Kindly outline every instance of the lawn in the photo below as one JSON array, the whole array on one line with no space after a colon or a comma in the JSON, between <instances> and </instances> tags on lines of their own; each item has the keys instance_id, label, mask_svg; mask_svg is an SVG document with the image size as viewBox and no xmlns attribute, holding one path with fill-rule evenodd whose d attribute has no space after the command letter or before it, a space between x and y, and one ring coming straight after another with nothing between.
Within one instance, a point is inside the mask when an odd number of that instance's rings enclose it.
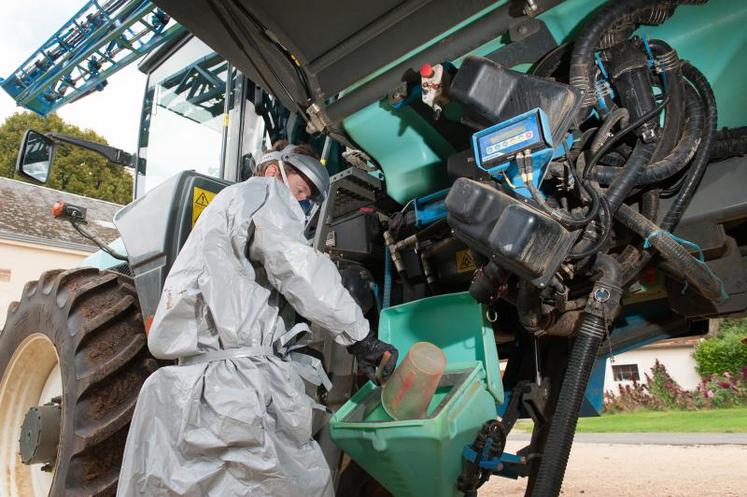
<instances>
[{"instance_id":1,"label":"lawn","mask_svg":"<svg viewBox=\"0 0 747 497\"><path fill-rule=\"evenodd\" d=\"M747 407L737 408L696 411L640 411L632 413L618 414L607 414L599 417L579 419L578 432L608 433L621 432L715 432L728 433L747 432ZM521 430L530 431L532 426L531 422L522 421L516 425Z\"/></svg>"}]
</instances>

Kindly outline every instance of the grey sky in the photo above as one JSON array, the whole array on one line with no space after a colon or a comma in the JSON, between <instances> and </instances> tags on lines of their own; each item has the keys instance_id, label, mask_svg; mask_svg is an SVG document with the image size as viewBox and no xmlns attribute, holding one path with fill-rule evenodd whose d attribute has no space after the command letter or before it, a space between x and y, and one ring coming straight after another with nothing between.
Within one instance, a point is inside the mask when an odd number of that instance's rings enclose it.
<instances>
[{"instance_id":1,"label":"grey sky","mask_svg":"<svg viewBox=\"0 0 747 497\"><path fill-rule=\"evenodd\" d=\"M131 152L135 152L141 101L146 77L136 69L136 62L111 77L105 91L95 93L59 109L58 114L67 121L84 128L89 128L104 136L112 145ZM85 0L4 0L0 22L0 77L6 78L34 51L85 4ZM0 89L0 123L13 113L21 110L7 93Z\"/></svg>"}]
</instances>

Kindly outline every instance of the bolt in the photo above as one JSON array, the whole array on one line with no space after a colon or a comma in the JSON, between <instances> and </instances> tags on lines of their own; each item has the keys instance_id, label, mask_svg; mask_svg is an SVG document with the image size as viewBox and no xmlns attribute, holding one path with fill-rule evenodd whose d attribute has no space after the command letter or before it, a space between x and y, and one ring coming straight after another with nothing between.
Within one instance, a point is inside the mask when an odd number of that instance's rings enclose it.
<instances>
[{"instance_id":1,"label":"bolt","mask_svg":"<svg viewBox=\"0 0 747 497\"><path fill-rule=\"evenodd\" d=\"M524 35L529 31L525 25L520 25L517 30L519 34Z\"/></svg>"},{"instance_id":2,"label":"bolt","mask_svg":"<svg viewBox=\"0 0 747 497\"><path fill-rule=\"evenodd\" d=\"M600 288L594 292L594 299L599 302L603 303L608 301L611 295L609 291L604 288Z\"/></svg>"}]
</instances>

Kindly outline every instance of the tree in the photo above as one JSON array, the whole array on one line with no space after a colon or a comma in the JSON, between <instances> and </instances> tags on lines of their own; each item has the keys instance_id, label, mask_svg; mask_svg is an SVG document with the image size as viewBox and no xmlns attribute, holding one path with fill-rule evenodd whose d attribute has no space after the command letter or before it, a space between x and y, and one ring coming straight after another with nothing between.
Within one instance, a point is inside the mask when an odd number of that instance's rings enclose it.
<instances>
[{"instance_id":1,"label":"tree","mask_svg":"<svg viewBox=\"0 0 747 497\"><path fill-rule=\"evenodd\" d=\"M111 164L101 155L72 145L60 144L55 149L53 165L47 186L56 189L89 197L121 204L127 204L132 200L133 184L132 176L122 167ZM58 132L103 144L107 144L105 139L91 130L83 130L66 122L54 113L45 118L30 112L17 112L6 119L0 127L0 176L27 181L14 171L19 147L25 131L30 128L43 133L50 132Z\"/></svg>"},{"instance_id":2,"label":"tree","mask_svg":"<svg viewBox=\"0 0 747 497\"><path fill-rule=\"evenodd\" d=\"M698 371L701 376L720 375L726 372L739 376L743 374L743 368L747 367L747 346L741 341L747 337L747 320L727 320L723 321L717 335L702 341L696 346L693 355L696 362Z\"/></svg>"}]
</instances>

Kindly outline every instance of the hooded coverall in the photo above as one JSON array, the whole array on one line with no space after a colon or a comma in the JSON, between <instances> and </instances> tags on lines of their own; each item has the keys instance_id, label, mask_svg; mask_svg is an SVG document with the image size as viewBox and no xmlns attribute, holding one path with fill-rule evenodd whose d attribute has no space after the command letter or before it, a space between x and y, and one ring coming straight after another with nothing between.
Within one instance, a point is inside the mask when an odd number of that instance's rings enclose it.
<instances>
[{"instance_id":1,"label":"hooded coverall","mask_svg":"<svg viewBox=\"0 0 747 497\"><path fill-rule=\"evenodd\" d=\"M318 497L334 495L330 472L319 446L312 438L311 427L313 400L306 395L302 374L310 381L309 365L284 347L296 331L294 310L330 333L339 344L347 346L366 337L370 328L360 309L343 285L337 268L327 257L313 249L303 237L304 213L283 183L273 178L256 177L222 190L202 213L170 271L147 339L151 353L159 359L179 359L179 365L160 368L147 379L141 390L128 435L117 496L187 496Z\"/></svg>"}]
</instances>

